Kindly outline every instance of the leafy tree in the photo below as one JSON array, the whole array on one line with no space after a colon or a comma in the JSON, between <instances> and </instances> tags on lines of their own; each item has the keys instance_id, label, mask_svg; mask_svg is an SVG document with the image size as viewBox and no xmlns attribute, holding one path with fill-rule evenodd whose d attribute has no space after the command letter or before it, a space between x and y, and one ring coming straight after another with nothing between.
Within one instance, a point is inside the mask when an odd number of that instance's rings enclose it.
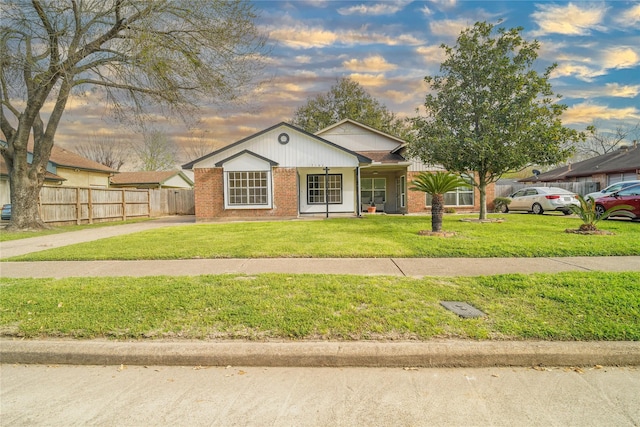
<instances>
[{"instance_id":1,"label":"leafy tree","mask_svg":"<svg viewBox=\"0 0 640 427\"><path fill-rule=\"evenodd\" d=\"M522 28L500 29L494 35L494 26L483 21L461 32L455 47L443 46L447 58L440 66L441 75L425 77L432 90L425 98L426 116L412 119L418 135L410 145L408 153L430 164L439 164L451 172L473 176L473 185L480 190L480 219L486 218L486 186L500 178L502 174L533 164L543 165L556 163L565 159L572 153L571 149L564 148L581 137L577 131L562 126L560 116L567 106L557 103L548 80L552 66L541 76L533 68L539 46L538 41L528 42L521 37Z\"/></svg>"},{"instance_id":2,"label":"leafy tree","mask_svg":"<svg viewBox=\"0 0 640 427\"><path fill-rule=\"evenodd\" d=\"M432 196L431 212L432 214L432 232L440 232L442 229L444 206L444 194L460 187L469 187L469 184L459 176L446 172L438 172L434 173L426 172L422 172L411 182L412 186L409 190L424 192Z\"/></svg>"},{"instance_id":3,"label":"leafy tree","mask_svg":"<svg viewBox=\"0 0 640 427\"><path fill-rule=\"evenodd\" d=\"M175 143L167 137L167 135L157 130L155 130L144 133L142 144L133 147L134 152L137 154L139 162L138 169L144 171L158 171L171 170L175 168L177 161L177 155L178 149Z\"/></svg>"},{"instance_id":4,"label":"leafy tree","mask_svg":"<svg viewBox=\"0 0 640 427\"><path fill-rule=\"evenodd\" d=\"M311 133L318 131L345 119L352 119L373 128L406 140L410 138L411 126L407 120L398 117L372 96L358 83L348 78L342 78L325 94L320 94L307 100L306 104L298 108L294 113L291 123Z\"/></svg>"},{"instance_id":5,"label":"leafy tree","mask_svg":"<svg viewBox=\"0 0 640 427\"><path fill-rule=\"evenodd\" d=\"M198 102L207 95L213 102L233 99L247 89L262 67L260 56L265 47L265 40L254 23L256 11L249 1L241 0L46 0L3 0L0 11L2 18L0 26L0 127L8 143L0 149L8 167L13 211L10 229L42 228L37 202L57 128L70 98L80 92L105 103L118 119L136 121L143 112L163 108L165 113L177 114L186 119L191 116ZM33 158L27 161L27 142L33 139Z\"/></svg>"},{"instance_id":6,"label":"leafy tree","mask_svg":"<svg viewBox=\"0 0 640 427\"><path fill-rule=\"evenodd\" d=\"M100 135L93 134L89 140L77 146L75 150L79 154L87 158L111 168L118 171L130 158L130 151L125 143L112 136Z\"/></svg>"}]
</instances>

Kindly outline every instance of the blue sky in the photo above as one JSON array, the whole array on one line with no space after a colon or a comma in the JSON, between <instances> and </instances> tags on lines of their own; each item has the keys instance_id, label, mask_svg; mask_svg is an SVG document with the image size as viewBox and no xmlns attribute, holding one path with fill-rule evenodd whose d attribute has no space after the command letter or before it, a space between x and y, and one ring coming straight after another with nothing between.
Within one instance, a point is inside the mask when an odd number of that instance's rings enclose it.
<instances>
[{"instance_id":1,"label":"blue sky","mask_svg":"<svg viewBox=\"0 0 640 427\"><path fill-rule=\"evenodd\" d=\"M341 77L351 77L392 111L402 116L411 116L422 104L428 88L423 81L425 76L438 74L443 57L442 43L453 46L461 30L479 21L487 21L508 28L523 26L526 40L536 39L542 44L536 66L541 72L553 62L559 64L551 79L554 91L564 96L562 102L569 106L563 118L564 125L580 129L594 122L603 130L621 125L634 125L640 121L640 2L457 1L453 0L413 1L333 1L329 0L263 1L254 1L260 15L258 25L269 36L272 48L265 74L270 80L247 104L226 109L205 108L199 133L217 146L233 142L281 121L290 119L296 109L310 97L326 92ZM62 142L66 133L68 143L82 135L81 121L72 107L57 140ZM178 126L170 126L172 136L181 144L187 144L189 132ZM108 125L94 123L92 130L114 132Z\"/></svg>"}]
</instances>

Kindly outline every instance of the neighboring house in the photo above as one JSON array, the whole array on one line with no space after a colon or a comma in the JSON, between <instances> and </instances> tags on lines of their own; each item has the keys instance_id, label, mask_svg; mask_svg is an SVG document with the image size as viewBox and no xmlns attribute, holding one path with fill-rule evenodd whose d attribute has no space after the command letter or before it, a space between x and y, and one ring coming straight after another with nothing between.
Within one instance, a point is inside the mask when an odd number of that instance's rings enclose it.
<instances>
[{"instance_id":1,"label":"neighboring house","mask_svg":"<svg viewBox=\"0 0 640 427\"><path fill-rule=\"evenodd\" d=\"M520 180L520 182L534 183L537 182L597 182L603 188L611 184L622 181L640 179L640 149L636 143L632 146L623 147L615 151L579 162L558 168L541 174Z\"/></svg>"},{"instance_id":2,"label":"neighboring house","mask_svg":"<svg viewBox=\"0 0 640 427\"><path fill-rule=\"evenodd\" d=\"M120 188L125 187L132 188L145 189L149 188L154 189L170 188L177 189L191 189L194 185L193 181L186 176L182 171L146 171L144 172L124 172L118 173L112 176L110 182L112 187Z\"/></svg>"},{"instance_id":3,"label":"neighboring house","mask_svg":"<svg viewBox=\"0 0 640 427\"><path fill-rule=\"evenodd\" d=\"M295 217L330 213L360 215L373 201L378 212L395 213L425 213L428 209L425 193L408 191L413 176L427 168L419 162L405 158L405 144L403 140L348 119L313 134L283 122L220 149L184 165L183 169L194 170L196 214L198 221L229 217ZM462 189L446 195L446 201L458 211L479 211L479 195L472 189Z\"/></svg>"},{"instance_id":4,"label":"neighboring house","mask_svg":"<svg viewBox=\"0 0 640 427\"><path fill-rule=\"evenodd\" d=\"M44 185L49 186L108 188L110 176L117 171L101 164L81 156L73 152L53 145L47 168ZM0 157L0 198L3 203L10 203L10 198L8 171L4 159ZM32 154L28 152L28 161L30 162L32 158Z\"/></svg>"}]
</instances>

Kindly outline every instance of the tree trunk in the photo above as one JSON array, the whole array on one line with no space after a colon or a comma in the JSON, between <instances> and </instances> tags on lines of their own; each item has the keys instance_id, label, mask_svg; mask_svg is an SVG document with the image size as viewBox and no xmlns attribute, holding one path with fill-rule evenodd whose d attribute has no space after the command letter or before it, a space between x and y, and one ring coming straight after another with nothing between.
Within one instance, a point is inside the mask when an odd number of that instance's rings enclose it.
<instances>
[{"instance_id":1,"label":"tree trunk","mask_svg":"<svg viewBox=\"0 0 640 427\"><path fill-rule=\"evenodd\" d=\"M444 196L441 194L433 194L431 208L432 212L432 232L438 232L442 231L442 227L444 206Z\"/></svg>"},{"instance_id":2,"label":"tree trunk","mask_svg":"<svg viewBox=\"0 0 640 427\"><path fill-rule=\"evenodd\" d=\"M30 178L28 171L29 166L25 169L23 164L19 167L14 166L10 171L10 186L12 209L11 219L6 229L9 231L36 230L49 228L41 219L39 211L39 196L42 185L43 178L36 177Z\"/></svg>"},{"instance_id":3,"label":"tree trunk","mask_svg":"<svg viewBox=\"0 0 640 427\"><path fill-rule=\"evenodd\" d=\"M478 187L479 192L480 196L480 209L479 220L483 220L487 218L487 211L486 192L486 188L487 184L485 180L481 178Z\"/></svg>"}]
</instances>

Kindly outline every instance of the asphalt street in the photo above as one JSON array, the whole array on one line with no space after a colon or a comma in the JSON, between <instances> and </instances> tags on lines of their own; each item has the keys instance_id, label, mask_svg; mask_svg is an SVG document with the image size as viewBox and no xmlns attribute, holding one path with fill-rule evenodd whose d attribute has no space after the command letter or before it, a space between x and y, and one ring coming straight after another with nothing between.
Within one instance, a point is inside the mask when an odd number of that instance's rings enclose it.
<instances>
[{"instance_id":1,"label":"asphalt street","mask_svg":"<svg viewBox=\"0 0 640 427\"><path fill-rule=\"evenodd\" d=\"M84 425L109 426L536 426L640 426L640 371L636 368L593 367L589 368L488 368L426 369L409 367L399 368L304 368L216 367L114 366L2 365L0 369L0 423L4 426L61 426Z\"/></svg>"}]
</instances>

